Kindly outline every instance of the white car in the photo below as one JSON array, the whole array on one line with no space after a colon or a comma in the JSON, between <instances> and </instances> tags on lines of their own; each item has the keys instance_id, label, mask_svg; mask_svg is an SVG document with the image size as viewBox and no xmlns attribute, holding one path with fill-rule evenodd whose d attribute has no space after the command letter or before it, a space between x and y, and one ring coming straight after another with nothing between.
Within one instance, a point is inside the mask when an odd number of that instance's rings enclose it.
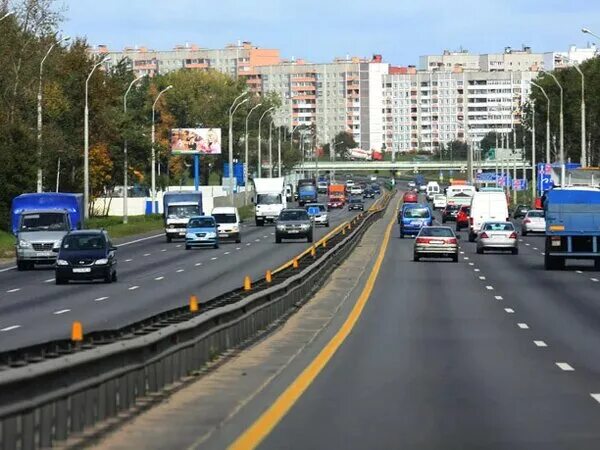
<instances>
[{"instance_id":1,"label":"white car","mask_svg":"<svg viewBox=\"0 0 600 450\"><path fill-rule=\"evenodd\" d=\"M354 186L350 187L350 191L349 191L351 195L362 195L363 193L363 189L358 185L352 185Z\"/></svg>"},{"instance_id":2,"label":"white car","mask_svg":"<svg viewBox=\"0 0 600 450\"><path fill-rule=\"evenodd\" d=\"M522 235L525 236L530 232L534 232L545 233L546 229L546 223L544 213L544 211L540 210L529 210L523 219L521 226Z\"/></svg>"},{"instance_id":3,"label":"white car","mask_svg":"<svg viewBox=\"0 0 600 450\"><path fill-rule=\"evenodd\" d=\"M416 183L413 181L409 181L408 183L408 187L410 188L414 188L416 187Z\"/></svg>"},{"instance_id":4,"label":"white car","mask_svg":"<svg viewBox=\"0 0 600 450\"><path fill-rule=\"evenodd\" d=\"M433 208L436 209L443 209L445 208L447 204L447 200L445 195L441 194L435 194L433 197Z\"/></svg>"},{"instance_id":5,"label":"white car","mask_svg":"<svg viewBox=\"0 0 600 450\"><path fill-rule=\"evenodd\" d=\"M241 236L240 232L241 228L241 220L237 208L233 207L214 207L211 214L214 218L218 227L219 240L232 240L237 243L241 243Z\"/></svg>"}]
</instances>

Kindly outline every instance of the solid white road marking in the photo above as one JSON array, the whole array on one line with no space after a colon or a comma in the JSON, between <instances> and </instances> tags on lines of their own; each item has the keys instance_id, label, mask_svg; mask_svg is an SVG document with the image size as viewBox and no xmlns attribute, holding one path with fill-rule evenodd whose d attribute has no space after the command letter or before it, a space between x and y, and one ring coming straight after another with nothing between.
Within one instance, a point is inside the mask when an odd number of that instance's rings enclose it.
<instances>
[{"instance_id":1,"label":"solid white road marking","mask_svg":"<svg viewBox=\"0 0 600 450\"><path fill-rule=\"evenodd\" d=\"M494 299L499 300L503 300L503 297L498 295L494 297L496 298Z\"/></svg>"},{"instance_id":2,"label":"solid white road marking","mask_svg":"<svg viewBox=\"0 0 600 450\"><path fill-rule=\"evenodd\" d=\"M50 283L55 281L55 278L51 278L43 281L45 282L43 283Z\"/></svg>"},{"instance_id":3,"label":"solid white road marking","mask_svg":"<svg viewBox=\"0 0 600 450\"><path fill-rule=\"evenodd\" d=\"M600 403L600 394L596 393L591 393L590 396L595 400Z\"/></svg>"},{"instance_id":4,"label":"solid white road marking","mask_svg":"<svg viewBox=\"0 0 600 450\"><path fill-rule=\"evenodd\" d=\"M98 302L103 301L109 298L110 297L104 296L106 297L100 297L93 300L96 302Z\"/></svg>"},{"instance_id":5,"label":"solid white road marking","mask_svg":"<svg viewBox=\"0 0 600 450\"><path fill-rule=\"evenodd\" d=\"M160 281L164 279L164 276L160 276L155 278L156 281Z\"/></svg>"},{"instance_id":6,"label":"solid white road marking","mask_svg":"<svg viewBox=\"0 0 600 450\"><path fill-rule=\"evenodd\" d=\"M185 269L178 269L176 272L176 273L180 273L184 272Z\"/></svg>"},{"instance_id":7,"label":"solid white road marking","mask_svg":"<svg viewBox=\"0 0 600 450\"><path fill-rule=\"evenodd\" d=\"M529 329L529 326L525 323L519 323L517 324L520 329Z\"/></svg>"},{"instance_id":8,"label":"solid white road marking","mask_svg":"<svg viewBox=\"0 0 600 450\"><path fill-rule=\"evenodd\" d=\"M547 345L544 341L538 340L533 340L534 344L538 347L547 347Z\"/></svg>"},{"instance_id":9,"label":"solid white road marking","mask_svg":"<svg viewBox=\"0 0 600 450\"><path fill-rule=\"evenodd\" d=\"M513 314L515 312L514 309L510 308L506 308L504 309L506 313Z\"/></svg>"},{"instance_id":10,"label":"solid white road marking","mask_svg":"<svg viewBox=\"0 0 600 450\"><path fill-rule=\"evenodd\" d=\"M11 331L17 329L21 327L21 325L13 325L11 326L10 326L0 329L0 332L6 332Z\"/></svg>"},{"instance_id":11,"label":"solid white road marking","mask_svg":"<svg viewBox=\"0 0 600 450\"><path fill-rule=\"evenodd\" d=\"M138 285L129 287L129 290L135 290L139 288L141 286L136 286Z\"/></svg>"},{"instance_id":12,"label":"solid white road marking","mask_svg":"<svg viewBox=\"0 0 600 450\"><path fill-rule=\"evenodd\" d=\"M70 309L64 309L62 310L56 311L52 314L56 315L59 315L64 314L71 311Z\"/></svg>"},{"instance_id":13,"label":"solid white road marking","mask_svg":"<svg viewBox=\"0 0 600 450\"><path fill-rule=\"evenodd\" d=\"M555 363L561 370L566 371L574 371L575 369L567 363L563 362L557 362Z\"/></svg>"},{"instance_id":14,"label":"solid white road marking","mask_svg":"<svg viewBox=\"0 0 600 450\"><path fill-rule=\"evenodd\" d=\"M0 273L5 272L16 269L16 266L11 266L13 267L3 268L5 269L0 269Z\"/></svg>"},{"instance_id":15,"label":"solid white road marking","mask_svg":"<svg viewBox=\"0 0 600 450\"><path fill-rule=\"evenodd\" d=\"M6 293L12 293L17 292L21 290L20 288L15 288L13 289L7 290Z\"/></svg>"},{"instance_id":16,"label":"solid white road marking","mask_svg":"<svg viewBox=\"0 0 600 450\"><path fill-rule=\"evenodd\" d=\"M486 289L489 290L494 290L493 286L488 286L490 285L486 286Z\"/></svg>"},{"instance_id":17,"label":"solid white road marking","mask_svg":"<svg viewBox=\"0 0 600 450\"><path fill-rule=\"evenodd\" d=\"M164 236L164 233L160 233L162 234L153 235L148 237L142 238L127 242L116 245L116 247L121 247L129 245L136 243L145 241L151 239Z\"/></svg>"}]
</instances>

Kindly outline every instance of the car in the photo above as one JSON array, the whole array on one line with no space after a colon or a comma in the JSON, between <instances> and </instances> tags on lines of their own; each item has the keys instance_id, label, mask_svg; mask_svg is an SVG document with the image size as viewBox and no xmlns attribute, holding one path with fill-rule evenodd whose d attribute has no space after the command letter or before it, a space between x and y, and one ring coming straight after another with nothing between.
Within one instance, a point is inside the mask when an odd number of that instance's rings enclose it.
<instances>
[{"instance_id":1,"label":"car","mask_svg":"<svg viewBox=\"0 0 600 450\"><path fill-rule=\"evenodd\" d=\"M423 192L423 193L427 191L427 185L422 184L418 186L420 187L418 188L419 192Z\"/></svg>"},{"instance_id":2,"label":"car","mask_svg":"<svg viewBox=\"0 0 600 450\"><path fill-rule=\"evenodd\" d=\"M450 227L440 226L427 226L422 228L416 236L413 253L413 258L416 263L423 257L442 257L451 258L453 262L458 262L458 238Z\"/></svg>"},{"instance_id":3,"label":"car","mask_svg":"<svg viewBox=\"0 0 600 450\"><path fill-rule=\"evenodd\" d=\"M427 204L417 204L408 205L402 208L401 213L402 214L400 222L400 238L404 238L407 235L416 235L420 232L422 227L427 226L431 226L433 222L433 215L431 210Z\"/></svg>"},{"instance_id":4,"label":"car","mask_svg":"<svg viewBox=\"0 0 600 450\"><path fill-rule=\"evenodd\" d=\"M462 205L459 209L456 216L456 231L460 231L463 228L467 228L469 225L470 210L470 206L466 205Z\"/></svg>"},{"instance_id":5,"label":"car","mask_svg":"<svg viewBox=\"0 0 600 450\"><path fill-rule=\"evenodd\" d=\"M356 185L351 186L349 190L350 195L362 195L363 193L363 188L359 185L354 184Z\"/></svg>"},{"instance_id":6,"label":"car","mask_svg":"<svg viewBox=\"0 0 600 450\"><path fill-rule=\"evenodd\" d=\"M237 208L233 207L214 207L211 214L215 219L218 226L219 239L222 240L228 239L236 242L237 243L241 243L241 236L240 232L241 226L241 220Z\"/></svg>"},{"instance_id":7,"label":"car","mask_svg":"<svg viewBox=\"0 0 600 450\"><path fill-rule=\"evenodd\" d=\"M408 183L408 187L410 188L414 188L416 187L416 183L413 181L409 181Z\"/></svg>"},{"instance_id":8,"label":"car","mask_svg":"<svg viewBox=\"0 0 600 450\"><path fill-rule=\"evenodd\" d=\"M380 195L381 193L381 188L379 184L375 183L374 182L371 186L372 191L377 195Z\"/></svg>"},{"instance_id":9,"label":"car","mask_svg":"<svg viewBox=\"0 0 600 450\"><path fill-rule=\"evenodd\" d=\"M364 202L362 198L358 196L354 196L350 198L348 202L348 209L349 211L353 210L357 210L364 211Z\"/></svg>"},{"instance_id":10,"label":"car","mask_svg":"<svg viewBox=\"0 0 600 450\"><path fill-rule=\"evenodd\" d=\"M289 208L282 210L276 222L275 239L276 243L281 243L283 239L306 239L308 243L313 241L313 229L312 222L306 210Z\"/></svg>"},{"instance_id":11,"label":"car","mask_svg":"<svg viewBox=\"0 0 600 450\"><path fill-rule=\"evenodd\" d=\"M354 181L350 179L349 178L346 182L346 186L347 190L348 190L355 185Z\"/></svg>"},{"instance_id":12,"label":"car","mask_svg":"<svg viewBox=\"0 0 600 450\"><path fill-rule=\"evenodd\" d=\"M371 175L370 177L370 181L377 181L377 176L375 175Z\"/></svg>"},{"instance_id":13,"label":"car","mask_svg":"<svg viewBox=\"0 0 600 450\"><path fill-rule=\"evenodd\" d=\"M442 212L442 223L446 223L448 221L454 221L456 222L457 215L461 206L452 204L450 205L446 205Z\"/></svg>"},{"instance_id":14,"label":"car","mask_svg":"<svg viewBox=\"0 0 600 450\"><path fill-rule=\"evenodd\" d=\"M430 181L426 186L426 192L427 200L432 201L435 194L440 194L440 187L438 183L434 181Z\"/></svg>"},{"instance_id":15,"label":"car","mask_svg":"<svg viewBox=\"0 0 600 450\"><path fill-rule=\"evenodd\" d=\"M523 204L519 204L512 210L511 215L513 219L523 218L531 208L527 205Z\"/></svg>"},{"instance_id":16,"label":"car","mask_svg":"<svg viewBox=\"0 0 600 450\"><path fill-rule=\"evenodd\" d=\"M521 223L521 231L523 236L526 236L528 233L533 232L545 233L546 229L546 224L544 211L540 210L529 210L526 214Z\"/></svg>"},{"instance_id":17,"label":"car","mask_svg":"<svg viewBox=\"0 0 600 450\"><path fill-rule=\"evenodd\" d=\"M60 285L65 284L72 280L85 280L89 281L102 279L105 283L116 282L118 278L117 273L117 267L116 248L112 243L108 234L105 230L90 230L75 230L68 233L63 237L60 247L56 248L57 258L55 265L55 284Z\"/></svg>"},{"instance_id":18,"label":"car","mask_svg":"<svg viewBox=\"0 0 600 450\"><path fill-rule=\"evenodd\" d=\"M471 206L469 220L469 242L475 242L477 235L480 231L483 223L488 222L509 221L509 215L506 195L503 191L490 190L476 192L471 201Z\"/></svg>"},{"instance_id":19,"label":"car","mask_svg":"<svg viewBox=\"0 0 600 450\"><path fill-rule=\"evenodd\" d=\"M435 194L433 197L433 206L434 210L437 209L443 209L445 208L447 203L446 196L443 194Z\"/></svg>"},{"instance_id":20,"label":"car","mask_svg":"<svg viewBox=\"0 0 600 450\"><path fill-rule=\"evenodd\" d=\"M185 249L189 250L195 247L211 246L216 249L219 248L219 236L217 223L214 217L210 216L194 216L189 219L186 229L185 242Z\"/></svg>"},{"instance_id":21,"label":"car","mask_svg":"<svg viewBox=\"0 0 600 450\"><path fill-rule=\"evenodd\" d=\"M328 209L325 204L319 203L311 203L305 205L305 209L313 221L315 226L322 225L326 227L330 226L329 216L328 213Z\"/></svg>"},{"instance_id":22,"label":"car","mask_svg":"<svg viewBox=\"0 0 600 450\"><path fill-rule=\"evenodd\" d=\"M375 198L375 192L369 188L366 188L363 192L363 197L364 199L371 198L371 199Z\"/></svg>"},{"instance_id":23,"label":"car","mask_svg":"<svg viewBox=\"0 0 600 450\"><path fill-rule=\"evenodd\" d=\"M418 194L412 191L408 191L403 194L403 195L402 199L403 203L417 203L418 201Z\"/></svg>"},{"instance_id":24,"label":"car","mask_svg":"<svg viewBox=\"0 0 600 450\"><path fill-rule=\"evenodd\" d=\"M517 233L512 222L494 221L482 223L481 229L477 235L476 244L476 250L478 254L482 254L487 250L510 250L514 255L518 254L518 244Z\"/></svg>"},{"instance_id":25,"label":"car","mask_svg":"<svg viewBox=\"0 0 600 450\"><path fill-rule=\"evenodd\" d=\"M317 184L317 192L320 194L326 194L328 190L329 183L326 181L319 181Z\"/></svg>"}]
</instances>

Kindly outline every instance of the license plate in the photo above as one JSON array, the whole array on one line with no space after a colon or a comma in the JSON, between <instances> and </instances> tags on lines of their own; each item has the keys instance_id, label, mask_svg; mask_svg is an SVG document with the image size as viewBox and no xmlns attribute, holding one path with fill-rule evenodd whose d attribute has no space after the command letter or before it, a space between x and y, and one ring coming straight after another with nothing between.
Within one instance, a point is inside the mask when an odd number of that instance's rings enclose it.
<instances>
[{"instance_id":1,"label":"license plate","mask_svg":"<svg viewBox=\"0 0 600 450\"><path fill-rule=\"evenodd\" d=\"M54 256L56 254L50 251L44 251L42 252L37 252L37 256L44 257Z\"/></svg>"},{"instance_id":2,"label":"license plate","mask_svg":"<svg viewBox=\"0 0 600 450\"><path fill-rule=\"evenodd\" d=\"M551 245L554 247L559 247L561 246L561 242L559 241L551 241Z\"/></svg>"},{"instance_id":3,"label":"license plate","mask_svg":"<svg viewBox=\"0 0 600 450\"><path fill-rule=\"evenodd\" d=\"M91 272L91 268L73 268L73 273L89 273Z\"/></svg>"},{"instance_id":4,"label":"license plate","mask_svg":"<svg viewBox=\"0 0 600 450\"><path fill-rule=\"evenodd\" d=\"M297 230L289 230L288 233L290 234L294 234L300 232Z\"/></svg>"},{"instance_id":5,"label":"license plate","mask_svg":"<svg viewBox=\"0 0 600 450\"><path fill-rule=\"evenodd\" d=\"M226 237L229 235L226 233L219 233L219 237Z\"/></svg>"},{"instance_id":6,"label":"license plate","mask_svg":"<svg viewBox=\"0 0 600 450\"><path fill-rule=\"evenodd\" d=\"M443 245L444 243L444 241L430 241L431 244L436 245Z\"/></svg>"},{"instance_id":7,"label":"license plate","mask_svg":"<svg viewBox=\"0 0 600 450\"><path fill-rule=\"evenodd\" d=\"M422 223L418 221L414 221L409 224L412 226L421 226Z\"/></svg>"}]
</instances>

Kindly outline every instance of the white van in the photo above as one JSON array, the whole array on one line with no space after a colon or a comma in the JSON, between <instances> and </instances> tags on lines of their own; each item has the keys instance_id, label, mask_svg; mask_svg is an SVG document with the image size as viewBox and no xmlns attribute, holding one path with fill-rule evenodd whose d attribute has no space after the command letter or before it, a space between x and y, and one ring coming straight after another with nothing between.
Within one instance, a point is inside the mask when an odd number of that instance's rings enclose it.
<instances>
[{"instance_id":1,"label":"white van","mask_svg":"<svg viewBox=\"0 0 600 450\"><path fill-rule=\"evenodd\" d=\"M487 221L508 221L509 217L507 199L504 192L484 191L486 192L476 192L472 199L469 220L469 241L474 242L480 229L482 224Z\"/></svg>"},{"instance_id":2,"label":"white van","mask_svg":"<svg viewBox=\"0 0 600 450\"><path fill-rule=\"evenodd\" d=\"M237 208L233 207L214 207L211 214L214 218L218 227L219 240L233 240L237 243L241 243L241 220Z\"/></svg>"},{"instance_id":3,"label":"white van","mask_svg":"<svg viewBox=\"0 0 600 450\"><path fill-rule=\"evenodd\" d=\"M476 190L474 186L470 185L450 185L446 190L446 196L449 198L453 197L458 194L460 193L464 193L468 195L472 196L475 194Z\"/></svg>"},{"instance_id":4,"label":"white van","mask_svg":"<svg viewBox=\"0 0 600 450\"><path fill-rule=\"evenodd\" d=\"M440 194L440 187L438 183L434 181L431 181L427 184L426 189L426 194L427 200L432 200L434 195L436 194Z\"/></svg>"}]
</instances>

